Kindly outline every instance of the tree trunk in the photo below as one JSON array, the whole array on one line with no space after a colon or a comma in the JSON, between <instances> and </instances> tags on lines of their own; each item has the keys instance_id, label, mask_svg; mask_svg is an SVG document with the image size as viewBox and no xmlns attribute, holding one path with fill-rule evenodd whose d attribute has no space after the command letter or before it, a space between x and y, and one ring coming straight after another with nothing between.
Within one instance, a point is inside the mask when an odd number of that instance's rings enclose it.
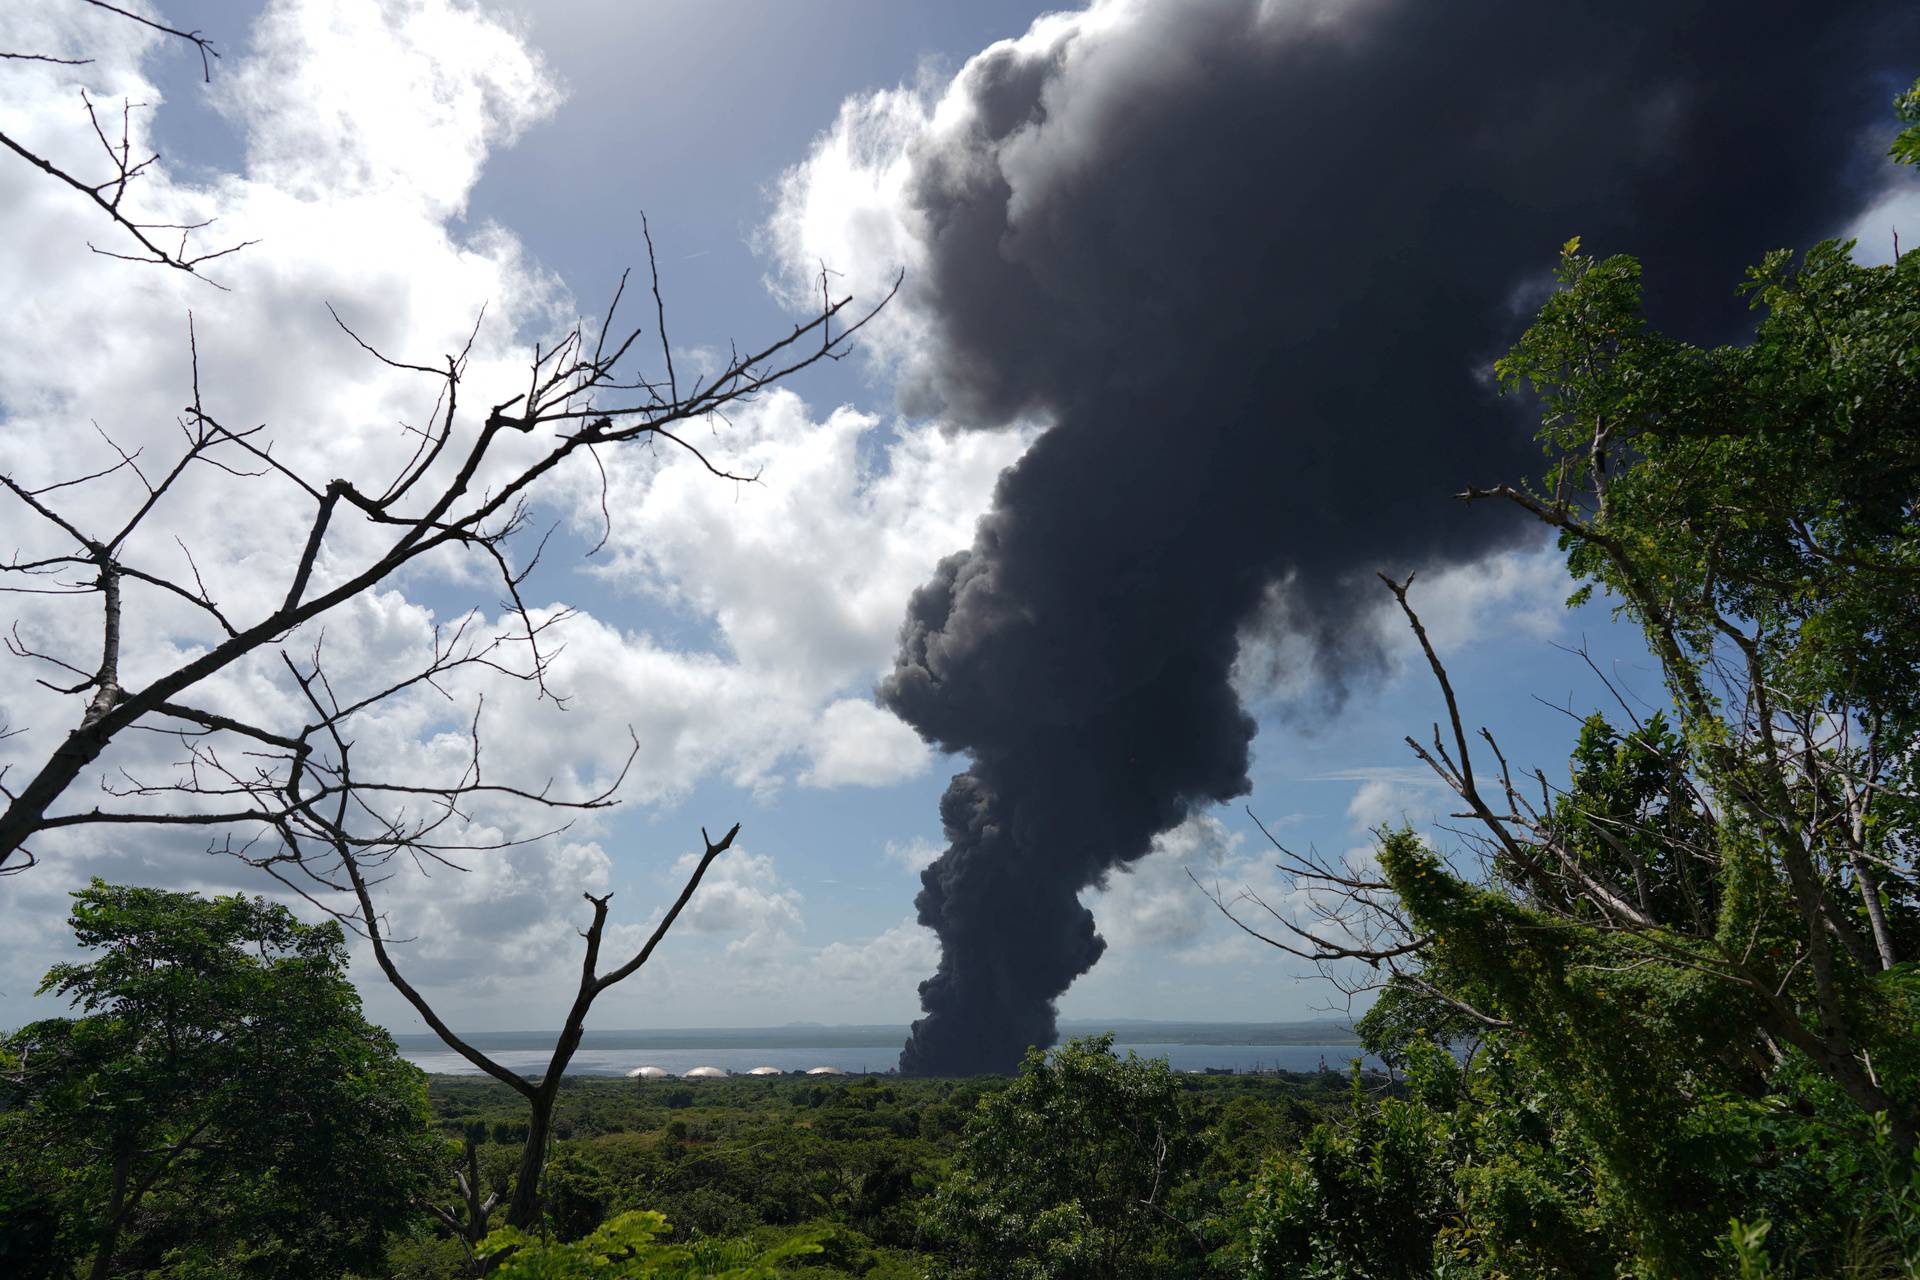
<instances>
[{"instance_id":1,"label":"tree trunk","mask_svg":"<svg viewBox=\"0 0 1920 1280\"><path fill-rule=\"evenodd\" d=\"M73 730L0 816L0 867L4 867L38 829L48 809L105 749L110 736L96 721Z\"/></svg>"},{"instance_id":2,"label":"tree trunk","mask_svg":"<svg viewBox=\"0 0 1920 1280\"><path fill-rule=\"evenodd\" d=\"M115 1153L111 1185L112 1189L104 1233L89 1274L91 1280L101 1280L108 1275L110 1264L116 1248L118 1232L125 1216L126 1195L131 1155L123 1144Z\"/></svg>"},{"instance_id":3,"label":"tree trunk","mask_svg":"<svg viewBox=\"0 0 1920 1280\"><path fill-rule=\"evenodd\" d=\"M1862 902L1870 922L1876 948L1883 971L1890 969L1897 963L1897 955L1878 891L1878 887L1870 868L1862 857L1855 853L1850 856Z\"/></svg>"},{"instance_id":4,"label":"tree trunk","mask_svg":"<svg viewBox=\"0 0 1920 1280\"><path fill-rule=\"evenodd\" d=\"M537 1221L541 1208L540 1181L548 1151L556 1090L544 1086L529 1099L530 1118L528 1134L522 1153L507 1213L507 1225L529 1231Z\"/></svg>"}]
</instances>

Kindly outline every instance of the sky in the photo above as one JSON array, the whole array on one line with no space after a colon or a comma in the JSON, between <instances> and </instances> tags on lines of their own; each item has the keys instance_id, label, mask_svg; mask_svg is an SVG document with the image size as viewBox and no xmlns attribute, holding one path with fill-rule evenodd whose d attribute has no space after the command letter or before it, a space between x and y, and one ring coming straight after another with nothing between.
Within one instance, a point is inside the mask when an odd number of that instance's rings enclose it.
<instances>
[{"instance_id":1,"label":"sky","mask_svg":"<svg viewBox=\"0 0 1920 1280\"><path fill-rule=\"evenodd\" d=\"M1106 2L1047 18L1031 4L456 3L451 0L161 4L221 50L208 84L191 49L75 3L0 15L0 47L93 57L91 65L0 64L0 130L92 166L80 94L132 103L135 138L163 157L129 200L252 245L195 279L89 254L115 234L95 210L4 156L0 266L16 304L0 317L0 470L34 484L98 469L112 440L164 457L188 391L190 311L206 401L318 475L377 473L432 406L432 388L368 358L332 325L328 304L383 350L432 363L476 330L469 394L522 384L531 345L602 309L652 229L675 362L692 370L793 325L815 271L869 300L903 267L908 282L852 358L809 371L713 425L702 447L758 483L719 481L667 450L610 457L605 547L596 476L557 474L540 499L557 531L528 587L535 608L574 608L552 676L567 709L480 680L398 700L367 720L363 748L400 768L445 769L482 694L491 774L591 791L640 743L618 806L545 840L380 885L402 969L463 1029L552 1027L576 971L584 892L613 892L610 951L645 936L707 830L742 830L652 964L596 1006L601 1028L907 1022L943 952L914 907L922 871L949 846L940 806L953 785L1028 813L1049 843L996 855L1061 873L1001 890L990 912L1027 937L1084 906L1105 948L1064 958L1062 1017L1282 1020L1346 1013L1339 990L1226 922L1189 877L1293 907L1248 808L1285 842L1364 859L1380 824L1410 822L1444 844L1447 802L1404 744L1442 713L1437 691L1372 571L1406 574L1471 720L1553 775L1588 710L1658 692L1654 669L1602 601L1574 610L1556 552L1490 514L1432 513L1456 480L1499 480L1527 459L1514 407L1490 395L1485 368L1522 327L1561 240L1647 254L1655 304L1712 339L1738 334L1731 285L1763 248L1850 233L1883 261L1897 226L1920 238L1920 195L1873 159L1895 82L1877 62L1887 5L1733 48L1699 5L1664 63L1611 27L1586 34L1587 79L1556 72L1547 53L1591 15L1495 24L1488 4L1430 33L1387 0ZM215 892L279 890L190 830L74 829L35 843L43 864L0 885L0 1026L60 1011L34 985L70 948L65 896L89 877ZM196 566L225 601L264 601L285 578L305 512L268 481L204 474L162 515L144 552L168 574ZM343 680L368 682L430 648L434 629L475 606L497 621L499 593L468 565L435 562L336 612L324 629ZM80 713L17 658L0 675L1 761L26 770ZM1115 685L1198 654L1212 721L1133 719ZM199 622L157 596L130 595L129 666L156 672L205 645ZM23 636L84 663L99 625L92 598L6 597ZM1080 785L1057 766L1118 722L1160 766ZM223 675L207 700L298 724L291 691L267 661ZM1810 68L1791 104L1691 51L1709 33L1760 82L1788 45ZM424 1029L358 950L354 970L371 1014L399 1032ZM122 476L61 492L75 518L104 524L132 498ZM102 764L150 778L179 754L142 739ZM937 613L917 587L967 574L993 588ZM526 834L540 815L476 811L474 831ZM9 509L7 551L32 552L43 533ZM918 669L938 670L948 702L913 695Z\"/></svg>"}]
</instances>

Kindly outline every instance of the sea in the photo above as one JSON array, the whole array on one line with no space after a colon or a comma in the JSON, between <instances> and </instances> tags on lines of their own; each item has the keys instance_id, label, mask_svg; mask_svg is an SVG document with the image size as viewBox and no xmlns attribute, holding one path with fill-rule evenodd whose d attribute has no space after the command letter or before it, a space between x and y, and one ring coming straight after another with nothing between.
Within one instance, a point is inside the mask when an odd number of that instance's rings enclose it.
<instances>
[{"instance_id":1,"label":"sea","mask_svg":"<svg viewBox=\"0 0 1920 1280\"><path fill-rule=\"evenodd\" d=\"M589 1031L568 1067L569 1075L620 1076L640 1066L658 1066L678 1076L697 1067L716 1067L736 1074L767 1065L789 1072L825 1066L852 1074L893 1072L909 1028L890 1025L837 1026L794 1024L775 1028L701 1028ZM1129 1020L1110 1022L1062 1022L1061 1038L1112 1032L1115 1052L1165 1060L1174 1071L1186 1073L1347 1072L1358 1057L1366 1068L1378 1070L1383 1065L1364 1053L1350 1027L1340 1023L1180 1023ZM469 1034L467 1041L504 1066L523 1073L539 1073L548 1061L555 1038L552 1031L500 1031ZM396 1034L402 1054L429 1074L477 1075L479 1070L431 1034Z\"/></svg>"}]
</instances>

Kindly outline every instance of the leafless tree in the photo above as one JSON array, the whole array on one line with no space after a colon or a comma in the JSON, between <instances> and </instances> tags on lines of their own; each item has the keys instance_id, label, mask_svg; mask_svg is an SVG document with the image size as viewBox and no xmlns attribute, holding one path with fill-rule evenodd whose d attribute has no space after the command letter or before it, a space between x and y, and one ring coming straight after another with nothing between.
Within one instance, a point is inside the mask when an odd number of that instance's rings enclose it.
<instances>
[{"instance_id":1,"label":"leafless tree","mask_svg":"<svg viewBox=\"0 0 1920 1280\"><path fill-rule=\"evenodd\" d=\"M298 866L302 874L321 886L351 889L356 930L368 939L383 974L441 1040L475 1067L517 1092L529 1107L529 1125L507 1209L507 1224L522 1228L533 1226L541 1211L541 1176L549 1151L555 1102L566 1070L581 1043L588 1015L597 997L643 968L695 893L711 864L731 847L740 829L737 823L716 841L702 828L703 851L675 899L634 954L603 972L601 954L611 895L583 895L592 908L575 992L543 1073L531 1078L508 1068L461 1036L404 975L390 950L386 923L374 900L375 869L399 853L420 854L422 846L418 828L380 813L381 830L354 821L353 810L375 817L377 801L356 792L349 763L351 744L342 734L336 711L315 677L296 674L331 742L326 783L308 788L308 794L329 794L327 801L293 806L278 820L279 851L262 862L283 861ZM498 1202L482 1198L470 1154L468 1170L461 1180L466 1216L433 1205L436 1216L453 1225L470 1245L485 1235L488 1217Z\"/></svg>"},{"instance_id":2,"label":"leafless tree","mask_svg":"<svg viewBox=\"0 0 1920 1280\"><path fill-rule=\"evenodd\" d=\"M1858 1043L1860 1011L1849 996L1842 969L1877 975L1901 960L1881 904L1881 882L1914 883L1912 852L1899 834L1876 833L1873 813L1900 792L1901 754L1846 708L1796 706L1771 681L1761 646L1729 617L1723 645L1705 661L1663 653L1663 667L1682 710L1713 719L1725 733L1694 738L1727 758L1702 760L1665 732L1587 658L1630 726L1627 742L1664 765L1655 802L1639 813L1603 812L1538 769L1518 774L1489 729L1468 733L1450 676L1409 598L1411 582L1384 577L1432 672L1447 712L1426 743L1407 737L1409 749L1464 806L1453 814L1454 871L1520 901L1545 919L1613 938L1629 967L1669 967L1721 981L1753 1018L1753 1040L1740 1048L1761 1072L1795 1049L1868 1115L1885 1114L1900 1147L1913 1149L1915 1119L1883 1085L1869 1052ZM1290 902L1274 903L1253 891L1201 886L1233 924L1271 946L1313 964L1349 997L1392 985L1445 1005L1483 1030L1509 1027L1502 1010L1478 1007L1428 968L1441 941L1415 921L1385 872L1283 845L1261 827L1276 849ZM1777 885L1738 937L1728 937L1720 900L1726 859L1765 848ZM1533 501L1505 488L1471 494Z\"/></svg>"},{"instance_id":3,"label":"leafless tree","mask_svg":"<svg viewBox=\"0 0 1920 1280\"><path fill-rule=\"evenodd\" d=\"M566 614L535 615L521 592L540 551L516 568L507 544L524 527L538 482L575 457L598 463L600 450L654 440L678 447L719 479L751 480L717 465L685 433L685 425L713 419L815 362L837 358L873 310L847 325L837 321L851 299L824 297L819 315L750 354L735 354L719 374L685 386L674 369L656 271L652 287L662 373L627 373L640 331L614 331L626 278L598 330L577 324L552 350L535 350L526 389L467 422L461 393L471 345L434 366L397 361L371 348L336 316L341 331L375 359L437 382L439 401L404 467L380 484L305 476L275 456L261 426L229 427L205 407L196 369L179 452L158 470L124 449L103 469L35 487L0 474L0 492L69 541L69 550L0 564L8 590L92 597L101 611L97 660L45 651L13 632L6 641L13 655L51 668L46 685L82 702L76 722L30 777L16 787L0 768L0 865L8 875L34 865L33 838L69 828L182 826L226 831L215 846L260 868L363 933L388 979L452 1049L526 1098L533 1118L507 1220L518 1227L534 1222L554 1100L594 999L644 966L715 858L732 845L738 825L706 848L671 908L638 953L605 973L598 968L609 898L594 896L579 984L545 1074L528 1080L463 1041L401 973L372 890L396 859L439 864L556 834L570 814L610 807L639 746L636 738L612 784L585 797L493 779L484 772L481 710L475 706L466 765L455 777L391 777L353 769L353 730L378 706L467 669L530 685L558 704L547 682L554 649L547 634ZM312 509L301 551L277 600L228 602L213 598L193 568L190 585L129 551L130 539L193 467L213 468L241 484L277 484ZM286 638L428 555L452 551L478 558L500 586L510 625L487 635L475 611L441 634L421 665L344 694L328 670L323 638L296 656ZM130 688L121 677L131 587L181 599L209 620L218 637L202 653ZM239 662L274 653L309 710L302 724L277 725L224 714L196 701L195 690ZM78 802L76 782L113 742L141 730L177 740L185 755L171 777L103 780L104 802ZM69 491L127 471L145 496L107 528L93 529L61 508ZM532 836L477 841L466 834L470 806L480 802L524 805L559 814L557 827ZM312 584L316 562L348 513L385 535L377 549L318 589ZM504 470L488 466L501 440L545 441Z\"/></svg>"},{"instance_id":4,"label":"leafless tree","mask_svg":"<svg viewBox=\"0 0 1920 1280\"><path fill-rule=\"evenodd\" d=\"M207 263L228 256L256 242L249 240L205 250L192 245L192 237L212 226L212 218L188 223L146 220L134 212L128 198L134 185L159 158L158 154L137 155L132 148L131 113L136 107L124 98L119 105L117 137L102 121L99 106L81 89L80 106L104 157L103 176L81 175L30 148L19 139L0 130L0 147L82 196L119 229L126 247L113 251L89 243L89 249L104 256L163 266L191 274L222 288L200 269ZM205 83L211 80L212 61L220 57L210 38L199 32L179 29L101 0L71 0L193 46L200 58ZM93 60L22 50L0 52L0 61L85 66Z\"/></svg>"},{"instance_id":5,"label":"leafless tree","mask_svg":"<svg viewBox=\"0 0 1920 1280\"><path fill-rule=\"evenodd\" d=\"M893 294L856 316L823 284L818 314L747 353L734 349L721 371L685 382L675 367L653 243L643 220L659 367L640 368L642 328L618 329L626 275L598 326L583 321L531 357L524 389L474 415L464 392L478 321L462 349L426 363L401 360L375 349L335 312L337 330L376 362L429 381L437 397L425 426L403 427L410 451L398 470L369 480L310 475L276 455L265 425L233 426L207 406L190 316L191 402L179 417L179 447L159 464L101 434L112 454L100 467L39 484L0 474L0 495L64 549L15 555L0 567L0 591L90 599L99 612L97 645L86 654L58 651L14 628L4 639L10 653L43 669L41 684L77 701L75 721L24 779L0 766L0 877L35 866L37 838L74 828L211 828L214 848L259 868L366 937L386 978L452 1050L523 1097L531 1118L506 1221L522 1228L536 1221L555 1098L596 998L646 965L715 860L733 845L739 825L712 839L642 947L607 970L600 963L611 895L585 895L592 910L575 994L544 1072L531 1078L507 1068L460 1036L401 971L376 887L402 865L442 866L558 834L576 815L611 807L640 747L635 738L610 784L586 796L496 779L483 770L483 702L474 706L465 766L452 776L396 777L354 759L355 730L397 698L466 672L532 686L543 700L565 703L547 681L556 647L551 634L568 613L531 611L521 589L540 562L545 538L515 564L542 482L570 462L599 470L604 543L610 529L603 450L669 444L721 480L751 481L712 460L690 434L817 362L841 359L854 335ZM135 536L200 473L239 485L274 485L309 510L298 557L267 599L220 600L206 587L191 548L181 543L185 574L145 558ZM490 632L477 609L436 633L431 652L413 669L380 673L367 688L346 689L328 664L324 633L295 650L292 638L426 557L470 556L498 583L508 623ZM187 246L194 227L143 222L127 211L126 192L158 157L134 157L125 103L116 143L88 99L83 106L113 170L100 184L75 177L1 133L5 148L89 198L140 250L112 255L189 272L242 246L195 254ZM166 598L200 615L213 638L200 652L151 678L128 682L124 658L142 603ZM201 696L217 676L260 658L275 658L306 711L295 724L224 714ZM157 779L121 772L87 800L76 785L109 748L135 734L157 734L183 749L176 768ZM520 806L554 817L536 834L483 839L470 834L476 804ZM134 480L139 498L100 525L74 513L71 499L110 477ZM433 1208L471 1243L484 1234L497 1202L483 1196L470 1161L458 1209ZM207 39L95 0L81 1L194 44L209 75L215 51ZM356 557L343 532L351 523L375 542ZM9 59L79 61L12 52Z\"/></svg>"},{"instance_id":6,"label":"leafless tree","mask_svg":"<svg viewBox=\"0 0 1920 1280\"><path fill-rule=\"evenodd\" d=\"M545 697L550 658L541 636L560 618L534 618L520 591L540 555L515 568L507 543L528 524L530 502L543 478L574 458L597 462L601 450L651 440L675 446L720 479L751 480L715 464L685 432L686 425L716 418L776 382L840 353L873 311L849 325L836 324L851 299L826 300L817 316L750 354L735 354L717 375L683 386L673 368L656 273L654 291L664 372L656 377L624 372L640 330L608 338L622 294L618 293L596 338L583 323L532 359L527 388L467 422L461 391L470 345L434 366L392 360L340 327L375 359L439 383L439 399L406 464L388 479L368 484L306 476L275 456L263 426L229 427L204 406L195 356L191 402L180 422L182 445L172 459L152 470L133 452L93 472L35 486L0 474L0 492L67 541L68 550L0 563L9 591L96 597L100 611L99 646L93 659L42 651L15 633L6 641L16 656L44 663L57 678L41 682L84 702L76 723L31 775L17 784L0 770L0 875L32 865L34 836L65 828L116 824L216 826L263 830L339 793L436 796L444 808L415 834L420 849L463 801L483 794L555 806L551 793L482 781L477 747L468 778L424 784L337 778L318 796L301 790L315 771L324 732L407 690L462 668L480 667L536 686ZM383 686L331 704L321 720L296 729L248 723L192 703L193 690L241 661L272 651L290 634L432 554L470 554L494 575L515 625L503 635L480 636L472 614L438 642L429 662ZM277 600L217 601L194 570L189 584L163 566L139 563L128 542L193 468L212 468L244 483L276 484L312 510L300 553ZM132 688L121 680L128 593L134 587L168 595L203 614L218 637L205 651ZM191 749L179 779L109 786L115 805L74 806L73 785L110 744L135 728L172 733ZM145 496L107 528L91 528L61 508L68 491L125 471L137 478ZM384 537L383 544L320 589L312 586L316 560L349 514ZM531 460L492 470L502 440L542 441ZM301 668L288 654L282 660L301 680L327 685L318 647ZM237 745L252 774L240 783L224 748ZM193 797L196 807L147 802ZM605 796L571 803L584 808L608 802Z\"/></svg>"},{"instance_id":7,"label":"leafless tree","mask_svg":"<svg viewBox=\"0 0 1920 1280\"><path fill-rule=\"evenodd\" d=\"M488 1233L491 1216L498 1206L501 1198L498 1191L488 1189L483 1182L478 1165L477 1144L470 1134L463 1143L462 1164L456 1172L455 1181L461 1200L451 1208L430 1202L425 1206L429 1213L460 1240L467 1253L469 1266L478 1266L478 1248Z\"/></svg>"}]
</instances>

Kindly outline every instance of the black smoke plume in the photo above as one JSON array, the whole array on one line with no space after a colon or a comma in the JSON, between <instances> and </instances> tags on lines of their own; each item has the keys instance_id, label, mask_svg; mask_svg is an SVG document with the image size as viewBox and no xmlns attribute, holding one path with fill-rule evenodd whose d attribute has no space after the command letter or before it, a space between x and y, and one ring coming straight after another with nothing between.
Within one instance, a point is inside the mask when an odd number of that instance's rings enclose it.
<instances>
[{"instance_id":1,"label":"black smoke plume","mask_svg":"<svg viewBox=\"0 0 1920 1280\"><path fill-rule=\"evenodd\" d=\"M900 1066L910 1072L1004 1071L1055 1034L1054 1001L1105 947L1078 893L1134 860L1195 809L1245 793L1254 725L1228 682L1240 633L1276 586L1322 684L1331 691L1375 661L1365 619L1379 600L1371 572L1468 562L1520 536L1515 525L1448 499L1465 483L1525 475L1538 458L1516 410L1493 401L1485 368L1522 328L1561 241L1580 233L1591 251L1640 254L1656 319L1706 340L1735 336L1746 321L1730 287L1763 251L1836 232L1888 175L1865 141L1901 78L1920 70L1920 4L1667 0L1201 0L1136 2L1042 20L1024 40L989 48L960 71L941 113L907 144L906 216L921 250L904 304L926 341L909 360L906 407L977 427L1041 417L1052 425L1004 479L974 541L914 595L883 701L943 749L971 755L940 806L950 848L925 872L917 910L943 947Z\"/></svg>"}]
</instances>

